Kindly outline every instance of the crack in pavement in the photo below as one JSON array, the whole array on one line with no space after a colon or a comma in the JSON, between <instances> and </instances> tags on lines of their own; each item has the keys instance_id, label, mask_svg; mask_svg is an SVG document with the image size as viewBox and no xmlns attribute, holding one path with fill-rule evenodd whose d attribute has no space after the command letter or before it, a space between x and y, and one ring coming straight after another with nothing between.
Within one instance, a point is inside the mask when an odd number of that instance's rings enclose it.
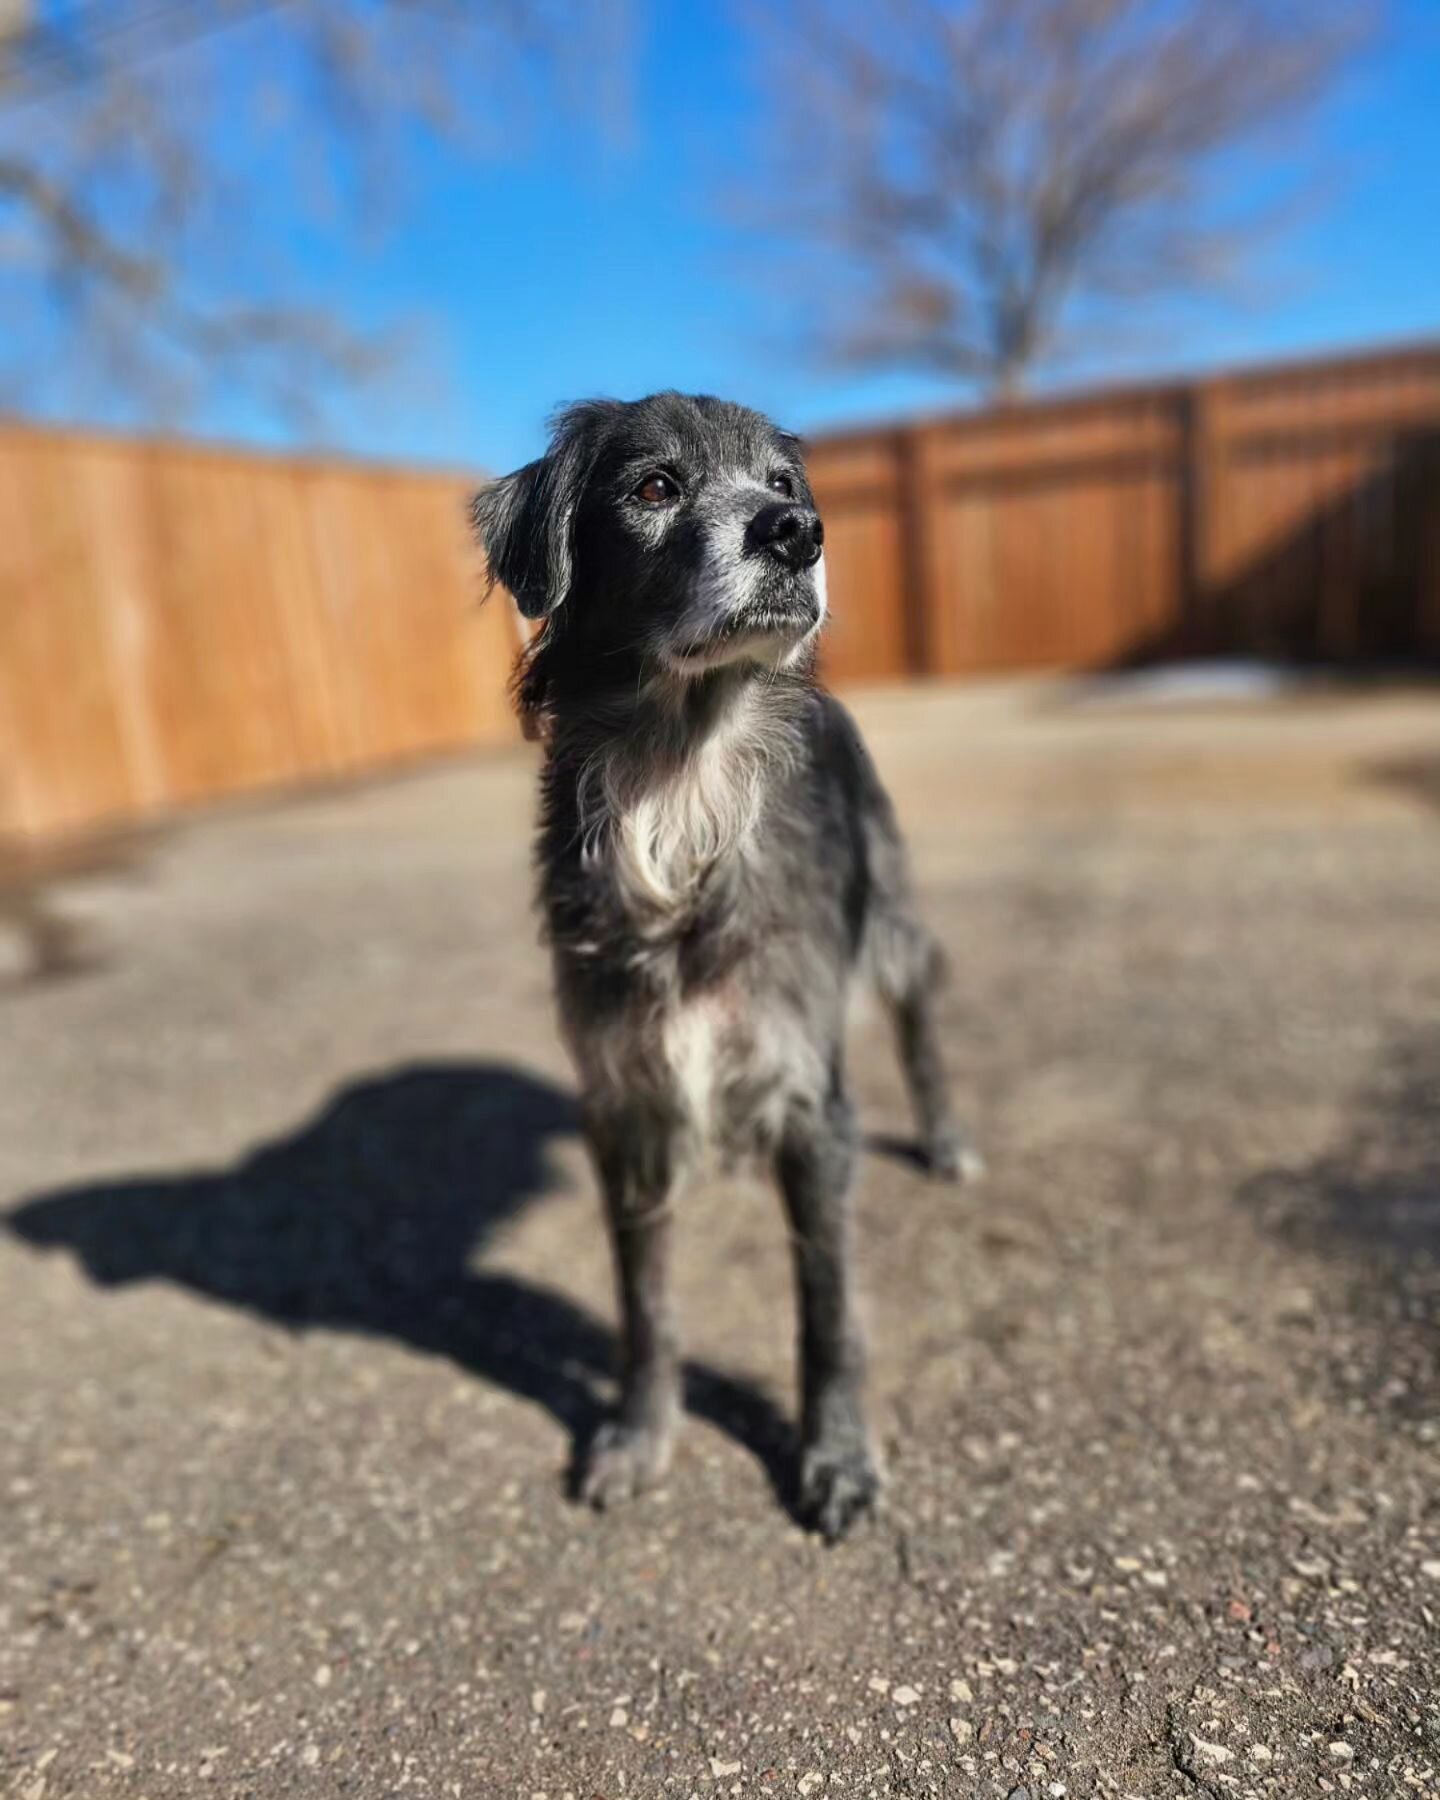
<instances>
[{"instance_id":1,"label":"crack in pavement","mask_svg":"<svg viewBox=\"0 0 1440 1800\"><path fill-rule=\"evenodd\" d=\"M1182 1709L1192 1703L1198 1686L1197 1682L1183 1702L1171 1702L1166 1705L1165 1724L1166 1743L1172 1767L1191 1787L1213 1800L1224 1800L1219 1789L1198 1773L1193 1762L1193 1751L1187 1750L1187 1746L1196 1743L1195 1734L1181 1725Z\"/></svg>"}]
</instances>

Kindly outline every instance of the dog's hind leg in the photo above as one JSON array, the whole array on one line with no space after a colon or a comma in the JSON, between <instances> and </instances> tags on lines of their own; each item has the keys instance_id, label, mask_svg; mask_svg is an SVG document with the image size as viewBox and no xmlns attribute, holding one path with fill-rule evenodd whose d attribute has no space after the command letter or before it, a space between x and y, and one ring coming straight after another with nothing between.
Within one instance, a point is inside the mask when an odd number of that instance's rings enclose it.
<instances>
[{"instance_id":1,"label":"dog's hind leg","mask_svg":"<svg viewBox=\"0 0 1440 1800\"><path fill-rule=\"evenodd\" d=\"M838 1080L822 1104L794 1104L785 1124L776 1167L791 1230L800 1320L800 1367L802 1394L802 1443L798 1498L800 1515L832 1542L844 1534L856 1517L872 1506L881 1484L862 1409L865 1354L854 1289L850 1197L857 1142L852 1110Z\"/></svg>"},{"instance_id":2,"label":"dog's hind leg","mask_svg":"<svg viewBox=\"0 0 1440 1800\"><path fill-rule=\"evenodd\" d=\"M900 1060L911 1099L926 1168L939 1179L954 1181L973 1179L983 1173L983 1162L954 1113L937 1020L938 999L946 977L943 954L926 930L912 919L901 917L877 923L872 951L876 982L891 1011Z\"/></svg>"},{"instance_id":3,"label":"dog's hind leg","mask_svg":"<svg viewBox=\"0 0 1440 1800\"><path fill-rule=\"evenodd\" d=\"M669 1279L672 1200L677 1178L678 1135L671 1122L657 1112L627 1109L591 1119L588 1133L603 1192L622 1317L622 1391L618 1417L602 1426L586 1450L579 1473L578 1492L587 1502L602 1509L624 1501L659 1479L668 1467L680 1405L679 1341Z\"/></svg>"}]
</instances>

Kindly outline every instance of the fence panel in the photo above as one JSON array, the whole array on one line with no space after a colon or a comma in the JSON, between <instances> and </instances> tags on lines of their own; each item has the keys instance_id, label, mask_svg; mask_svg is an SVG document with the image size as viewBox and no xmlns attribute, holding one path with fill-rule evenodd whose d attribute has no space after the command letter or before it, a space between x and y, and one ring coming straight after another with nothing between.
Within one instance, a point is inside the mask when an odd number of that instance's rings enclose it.
<instances>
[{"instance_id":1,"label":"fence panel","mask_svg":"<svg viewBox=\"0 0 1440 1800\"><path fill-rule=\"evenodd\" d=\"M911 658L907 619L909 605L905 505L900 434L872 434L854 439L838 438L817 441L808 457L809 470L826 528L825 560L830 614L824 641L825 670L830 680L898 679L909 671Z\"/></svg>"},{"instance_id":2,"label":"fence panel","mask_svg":"<svg viewBox=\"0 0 1440 1800\"><path fill-rule=\"evenodd\" d=\"M1213 395L1216 488L1206 584L1207 636L1213 648L1335 660L1405 657L1427 649L1427 520L1439 503L1433 450L1440 430L1440 353L1415 353L1254 374L1215 384Z\"/></svg>"},{"instance_id":3,"label":"fence panel","mask_svg":"<svg viewBox=\"0 0 1440 1800\"><path fill-rule=\"evenodd\" d=\"M864 627L836 645L835 676L851 680L906 672L954 675L1042 668L1092 668L1180 654L1242 654L1338 660L1400 659L1440 649L1440 350L1424 347L1189 383L1110 392L938 419L903 428L819 439L814 449L827 525L832 581ZM900 472L849 482L846 470Z\"/></svg>"},{"instance_id":4,"label":"fence panel","mask_svg":"<svg viewBox=\"0 0 1440 1800\"><path fill-rule=\"evenodd\" d=\"M1008 410L930 427L925 434L929 503L927 600L932 672L954 674L1104 663L1128 655L1178 612L1180 569L1175 553L1181 489L1180 409L1171 395Z\"/></svg>"},{"instance_id":5,"label":"fence panel","mask_svg":"<svg viewBox=\"0 0 1440 1800\"><path fill-rule=\"evenodd\" d=\"M515 644L506 604L480 608L480 572L463 517L467 483L458 478L10 429L0 440L0 831L40 836L269 785L303 783L472 744L509 741L514 732L504 687Z\"/></svg>"}]
</instances>

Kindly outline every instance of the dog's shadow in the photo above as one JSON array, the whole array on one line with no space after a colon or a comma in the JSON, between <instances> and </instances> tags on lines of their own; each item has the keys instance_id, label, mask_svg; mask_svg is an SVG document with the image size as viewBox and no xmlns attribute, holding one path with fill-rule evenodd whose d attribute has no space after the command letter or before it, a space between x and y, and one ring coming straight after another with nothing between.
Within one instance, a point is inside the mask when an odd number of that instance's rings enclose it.
<instances>
[{"instance_id":1,"label":"dog's shadow","mask_svg":"<svg viewBox=\"0 0 1440 1800\"><path fill-rule=\"evenodd\" d=\"M304 1127L221 1170L78 1186L28 1198L5 1218L6 1227L30 1246L69 1249L103 1287L164 1279L293 1328L322 1327L386 1337L450 1359L479 1377L548 1409L571 1436L572 1465L602 1417L614 1350L612 1331L564 1295L512 1275L471 1266L495 1231L555 1187L545 1159L549 1143L579 1130L574 1098L542 1078L501 1064L452 1063L414 1065L344 1088ZM779 1499L793 1512L794 1431L771 1399L754 1384L700 1362L686 1367L686 1406L747 1447L763 1466Z\"/></svg>"}]
</instances>

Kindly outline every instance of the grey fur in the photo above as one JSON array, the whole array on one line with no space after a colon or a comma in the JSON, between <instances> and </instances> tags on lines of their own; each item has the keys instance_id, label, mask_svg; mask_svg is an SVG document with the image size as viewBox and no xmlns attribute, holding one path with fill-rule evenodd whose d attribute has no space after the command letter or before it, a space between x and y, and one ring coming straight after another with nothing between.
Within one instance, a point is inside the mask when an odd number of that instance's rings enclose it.
<instances>
[{"instance_id":1,"label":"grey fur","mask_svg":"<svg viewBox=\"0 0 1440 1800\"><path fill-rule=\"evenodd\" d=\"M619 1415L592 1444L580 1489L598 1507L629 1497L664 1472L679 1411L679 1339L666 1277L675 1202L701 1161L763 1158L774 1168L792 1230L801 1327L802 1447L798 1502L802 1516L833 1539L874 1502L880 1477L863 1410L864 1358L849 1240L856 1133L842 1065L847 1000L856 974L866 972L890 1004L929 1167L954 1179L969 1157L951 1112L933 1015L940 957L916 915L894 813L849 716L813 679L813 643L824 613L822 532L796 440L753 412L709 398L664 394L637 403L587 402L559 416L548 456L481 493L474 514L492 571L544 625L521 666L520 705L542 717L548 742L537 854L562 1025L579 1072L590 1143L606 1204L624 1320L624 1390Z\"/></svg>"}]
</instances>

